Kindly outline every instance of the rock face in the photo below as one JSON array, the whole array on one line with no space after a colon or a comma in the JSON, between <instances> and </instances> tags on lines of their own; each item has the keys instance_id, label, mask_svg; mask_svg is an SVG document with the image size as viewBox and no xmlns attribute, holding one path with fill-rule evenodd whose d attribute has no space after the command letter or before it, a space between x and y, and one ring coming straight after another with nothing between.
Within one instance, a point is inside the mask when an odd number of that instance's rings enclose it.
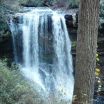
<instances>
[{"instance_id":1,"label":"rock face","mask_svg":"<svg viewBox=\"0 0 104 104\"><path fill-rule=\"evenodd\" d=\"M13 58L13 52L12 48L13 50L12 45L12 40L10 35L9 34L11 33L7 33L6 32L7 36L4 36L0 37L0 58L4 58L5 57L9 58Z\"/></svg>"},{"instance_id":2,"label":"rock face","mask_svg":"<svg viewBox=\"0 0 104 104\"><path fill-rule=\"evenodd\" d=\"M73 16L71 15L65 15L66 23L69 28L72 27L73 27Z\"/></svg>"},{"instance_id":3,"label":"rock face","mask_svg":"<svg viewBox=\"0 0 104 104\"><path fill-rule=\"evenodd\" d=\"M6 18L2 18L4 17L0 15L0 58L7 57L9 58L12 57L12 46L11 33L10 33L8 25L5 19Z\"/></svg>"}]
</instances>

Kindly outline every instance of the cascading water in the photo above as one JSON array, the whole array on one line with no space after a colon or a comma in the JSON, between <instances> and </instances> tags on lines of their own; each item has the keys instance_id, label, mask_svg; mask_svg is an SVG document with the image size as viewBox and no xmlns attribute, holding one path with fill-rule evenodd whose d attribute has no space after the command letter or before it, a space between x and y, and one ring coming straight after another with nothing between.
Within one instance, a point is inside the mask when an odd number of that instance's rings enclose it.
<instances>
[{"instance_id":1,"label":"cascading water","mask_svg":"<svg viewBox=\"0 0 104 104\"><path fill-rule=\"evenodd\" d=\"M73 71L71 50L71 43L68 34L65 22L64 16L57 12L53 11L49 9L31 9L27 12L21 13L17 13L10 21L10 28L12 33L14 50L15 60L16 63L21 65L21 70L25 77L27 78L36 84L43 90L44 94L48 96L52 94L59 99L67 100L68 101L69 100L71 104L73 93L73 88L74 84Z\"/></svg>"}]
</instances>

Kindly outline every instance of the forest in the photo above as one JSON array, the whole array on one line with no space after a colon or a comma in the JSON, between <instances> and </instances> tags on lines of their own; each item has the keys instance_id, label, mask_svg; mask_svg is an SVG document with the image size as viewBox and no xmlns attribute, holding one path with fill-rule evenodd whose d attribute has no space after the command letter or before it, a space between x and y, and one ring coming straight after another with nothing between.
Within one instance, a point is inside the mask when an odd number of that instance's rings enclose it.
<instances>
[{"instance_id":1,"label":"forest","mask_svg":"<svg viewBox=\"0 0 104 104\"><path fill-rule=\"evenodd\" d=\"M104 42L104 0L0 0L0 104L104 104Z\"/></svg>"}]
</instances>

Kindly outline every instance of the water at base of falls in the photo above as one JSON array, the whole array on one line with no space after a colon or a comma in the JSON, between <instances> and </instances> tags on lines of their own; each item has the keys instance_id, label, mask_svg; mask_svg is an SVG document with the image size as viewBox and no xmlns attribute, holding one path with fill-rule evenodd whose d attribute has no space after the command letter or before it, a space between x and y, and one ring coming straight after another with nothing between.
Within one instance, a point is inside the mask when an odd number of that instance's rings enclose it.
<instances>
[{"instance_id":1,"label":"water at base of falls","mask_svg":"<svg viewBox=\"0 0 104 104\"><path fill-rule=\"evenodd\" d=\"M72 100L74 83L73 72L72 60L71 49L71 43L68 34L65 22L64 16L57 12L49 9L39 9L35 8L37 9L30 9L29 11L22 13L18 13L15 15L16 16L11 18L10 23L10 28L12 33L15 61L16 63L21 65L21 70L22 74L32 82L39 86L36 88L38 91L39 87L43 90L44 96L48 96L51 94L57 98L61 100L69 101L71 102Z\"/></svg>"}]
</instances>

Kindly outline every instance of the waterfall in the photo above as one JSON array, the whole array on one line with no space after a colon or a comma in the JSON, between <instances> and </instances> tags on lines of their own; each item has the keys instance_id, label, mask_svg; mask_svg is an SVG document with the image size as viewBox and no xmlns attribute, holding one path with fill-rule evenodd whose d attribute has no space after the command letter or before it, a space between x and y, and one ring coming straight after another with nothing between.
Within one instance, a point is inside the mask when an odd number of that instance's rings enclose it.
<instances>
[{"instance_id":1,"label":"waterfall","mask_svg":"<svg viewBox=\"0 0 104 104\"><path fill-rule=\"evenodd\" d=\"M33 83L34 83L40 87L46 95L52 94L60 99L72 101L74 83L73 72L72 58L71 51L71 41L70 41L64 17L65 16L58 12L50 9L35 8L33 9L29 9L29 10L22 13L18 13L10 19L10 28L12 33L13 43L15 61L16 63L21 65L20 69L23 75Z\"/></svg>"}]
</instances>

